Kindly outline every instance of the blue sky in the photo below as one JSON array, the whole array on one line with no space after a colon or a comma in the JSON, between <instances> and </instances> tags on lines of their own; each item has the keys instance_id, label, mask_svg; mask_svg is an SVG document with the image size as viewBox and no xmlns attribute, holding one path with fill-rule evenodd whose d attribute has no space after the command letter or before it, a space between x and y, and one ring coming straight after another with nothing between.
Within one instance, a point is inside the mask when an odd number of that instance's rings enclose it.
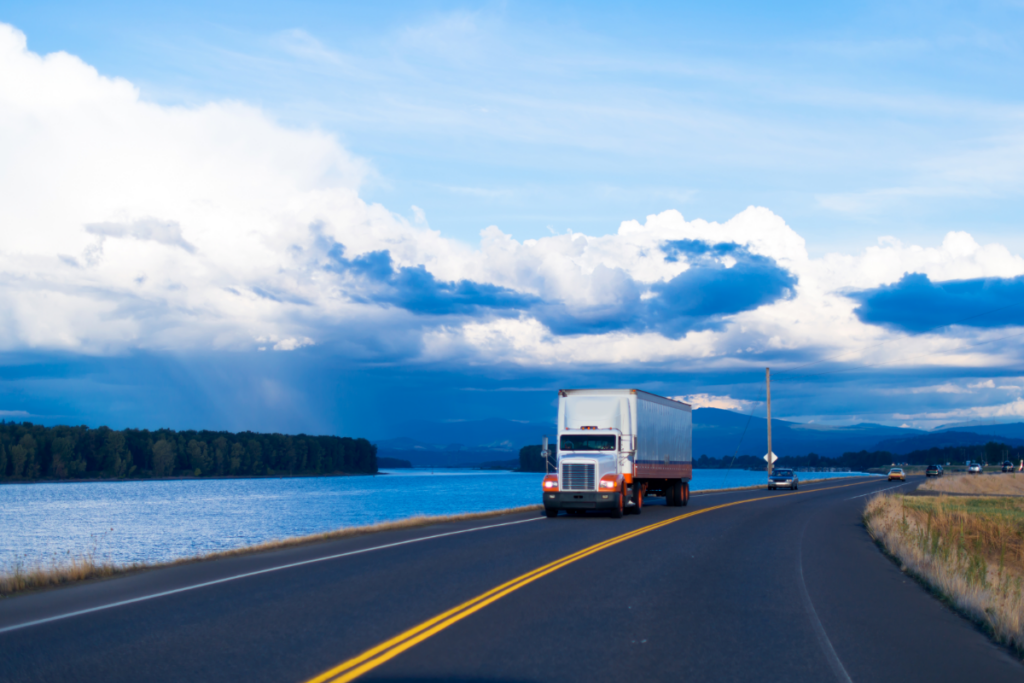
<instances>
[{"instance_id":1,"label":"blue sky","mask_svg":"<svg viewBox=\"0 0 1024 683\"><path fill-rule=\"evenodd\" d=\"M1019 3L764 3L672 4L406 3L386 6L363 3L34 3L5 5L0 110L11 155L0 166L8 197L0 222L5 233L0 410L17 419L101 424L388 434L391 392L428 400L434 419L546 419L552 389L573 384L636 384L708 405L759 410L764 365L779 372L778 415L824 422L872 421L920 426L1024 416L1024 375L1017 350L1024 310L1012 307L1024 276L1024 102L1024 10Z\"/></svg>"}]
</instances>

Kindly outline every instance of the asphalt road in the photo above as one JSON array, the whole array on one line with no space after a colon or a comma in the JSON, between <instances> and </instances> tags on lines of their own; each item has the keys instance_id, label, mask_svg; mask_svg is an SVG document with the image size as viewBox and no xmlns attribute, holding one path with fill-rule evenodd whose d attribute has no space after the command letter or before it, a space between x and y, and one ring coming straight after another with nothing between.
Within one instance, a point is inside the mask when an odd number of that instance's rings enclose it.
<instances>
[{"instance_id":1,"label":"asphalt road","mask_svg":"<svg viewBox=\"0 0 1024 683\"><path fill-rule=\"evenodd\" d=\"M692 496L687 508L668 508L652 497L640 515L617 520L599 516L544 518L532 514L382 533L270 553L181 566L0 601L0 681L306 681L347 662L339 673L370 681L607 681L1023 681L1024 666L908 578L874 546L859 522L866 495L895 485L874 478L803 485L798 493L747 491ZM404 633L375 657L352 662L353 658ZM461 605L462 609L422 630L415 627ZM509 581L505 591L486 595Z\"/></svg>"}]
</instances>

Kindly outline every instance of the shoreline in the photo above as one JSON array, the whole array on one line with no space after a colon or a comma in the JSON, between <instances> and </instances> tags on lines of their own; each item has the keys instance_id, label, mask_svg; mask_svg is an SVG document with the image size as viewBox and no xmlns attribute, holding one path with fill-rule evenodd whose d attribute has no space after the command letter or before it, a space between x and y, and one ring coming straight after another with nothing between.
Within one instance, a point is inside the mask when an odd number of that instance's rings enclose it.
<instances>
[{"instance_id":1,"label":"shoreline","mask_svg":"<svg viewBox=\"0 0 1024 683\"><path fill-rule=\"evenodd\" d=\"M358 526L346 527L312 534L273 539L232 549L194 555L154 563L142 562L127 564L99 563L88 557L70 559L61 564L37 565L0 574L0 599L31 592L37 592L87 582L103 580L177 565L216 560L228 557L265 552L286 548L394 530L423 527L451 522L482 519L542 510L542 504L536 504L489 511L443 515L416 515L401 519ZM766 489L766 484L691 491L691 495ZM845 476L803 480L807 482L823 481L858 475ZM229 478L274 478L275 476ZM326 475L331 476L354 476L350 475Z\"/></svg>"},{"instance_id":2,"label":"shoreline","mask_svg":"<svg viewBox=\"0 0 1024 683\"><path fill-rule=\"evenodd\" d=\"M207 481L253 479L276 479L319 478L376 476L389 476L386 472L367 473L363 472L340 472L327 474L284 474L262 475L222 475L206 477L202 476L198 477L187 475L172 477L95 478L69 479L55 479L51 478L28 480L0 480L0 486L9 485L56 484L113 483L121 483L159 481Z\"/></svg>"}]
</instances>

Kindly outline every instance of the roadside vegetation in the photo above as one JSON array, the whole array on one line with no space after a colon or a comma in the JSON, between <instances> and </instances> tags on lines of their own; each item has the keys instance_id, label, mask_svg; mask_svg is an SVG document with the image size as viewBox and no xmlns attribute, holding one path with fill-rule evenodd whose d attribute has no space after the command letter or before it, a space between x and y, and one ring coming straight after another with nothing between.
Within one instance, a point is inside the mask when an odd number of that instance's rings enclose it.
<instances>
[{"instance_id":1,"label":"roadside vegetation","mask_svg":"<svg viewBox=\"0 0 1024 683\"><path fill-rule=\"evenodd\" d=\"M980 495L1005 495L1024 496L1024 474L1011 474L973 475L949 475L931 478L919 487L919 490L952 493Z\"/></svg>"},{"instance_id":2,"label":"roadside vegetation","mask_svg":"<svg viewBox=\"0 0 1024 683\"><path fill-rule=\"evenodd\" d=\"M870 535L899 561L905 571L927 585L960 612L983 626L995 640L1009 646L1024 658L1024 498L971 496L915 496L881 494L871 499L865 509L864 520ZM1008 475L976 477L970 479L1014 479ZM949 477L950 482L968 477Z\"/></svg>"},{"instance_id":3,"label":"roadside vegetation","mask_svg":"<svg viewBox=\"0 0 1024 683\"><path fill-rule=\"evenodd\" d=\"M1016 462L1024 458L1024 447L1008 445L993 441L983 445L937 447L898 455L888 451L873 451L847 452L837 457L826 457L811 453L805 456L781 455L775 467L848 468L852 471L886 470L895 463L924 466L931 464L957 463L962 465L968 460L995 464L1007 459ZM720 458L702 455L693 459L694 467L698 469L765 469L765 464L762 456L751 455L729 456Z\"/></svg>"},{"instance_id":4,"label":"roadside vegetation","mask_svg":"<svg viewBox=\"0 0 1024 683\"><path fill-rule=\"evenodd\" d=\"M274 540L239 548L192 556L168 562L119 564L98 560L93 553L81 558L59 557L30 566L16 561L11 569L0 573L0 597L6 597L21 592L60 586L93 579L99 579L182 564L250 554L387 531L414 528L443 523L481 519L540 510L542 506L533 505L485 512L438 516L417 515L409 518L355 527L349 527L316 534Z\"/></svg>"}]
</instances>

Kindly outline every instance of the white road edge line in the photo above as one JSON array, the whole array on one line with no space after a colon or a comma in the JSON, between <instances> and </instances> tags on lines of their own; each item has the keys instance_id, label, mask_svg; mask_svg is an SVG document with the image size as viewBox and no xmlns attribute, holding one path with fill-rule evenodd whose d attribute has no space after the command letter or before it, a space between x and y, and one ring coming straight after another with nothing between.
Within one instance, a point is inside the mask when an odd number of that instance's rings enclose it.
<instances>
[{"instance_id":1,"label":"white road edge line","mask_svg":"<svg viewBox=\"0 0 1024 683\"><path fill-rule=\"evenodd\" d=\"M900 488L909 484L911 482L906 482L900 485L883 489L880 491L872 491L868 493L856 496L846 499L847 500L851 500L882 492L883 491L889 491L894 490Z\"/></svg>"},{"instance_id":2,"label":"white road edge line","mask_svg":"<svg viewBox=\"0 0 1024 683\"><path fill-rule=\"evenodd\" d=\"M691 491L691 496L698 496L707 497L720 495L724 495L732 493L751 492L763 489L755 488L739 488L720 491L716 491L712 490L708 492L695 491ZM843 479L841 476L834 478L828 478L808 481L807 484L812 484L831 483ZM850 479L861 478L857 476L851 476Z\"/></svg>"},{"instance_id":3,"label":"white road edge line","mask_svg":"<svg viewBox=\"0 0 1024 683\"><path fill-rule=\"evenodd\" d=\"M536 521L541 521L542 517L521 520L450 532L342 553L278 566L232 576L121 601L0 628L0 634L47 623L176 594L250 577L311 564L429 540L483 530Z\"/></svg>"},{"instance_id":4,"label":"white road edge line","mask_svg":"<svg viewBox=\"0 0 1024 683\"><path fill-rule=\"evenodd\" d=\"M802 565L802 542L809 520L807 520L802 530L798 546L798 560L797 567L802 600L811 622L821 648L837 680L843 683L853 683L849 675L838 656L818 616L806 586Z\"/></svg>"}]
</instances>

